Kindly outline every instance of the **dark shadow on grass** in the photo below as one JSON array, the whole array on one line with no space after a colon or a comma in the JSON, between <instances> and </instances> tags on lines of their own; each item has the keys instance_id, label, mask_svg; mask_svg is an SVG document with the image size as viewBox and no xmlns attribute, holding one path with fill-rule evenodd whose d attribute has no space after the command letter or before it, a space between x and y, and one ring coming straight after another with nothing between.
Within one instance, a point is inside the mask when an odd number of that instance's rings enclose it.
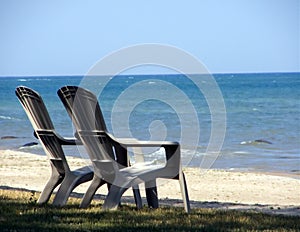
<instances>
[{"instance_id":1,"label":"dark shadow on grass","mask_svg":"<svg viewBox=\"0 0 300 232\"><path fill-rule=\"evenodd\" d=\"M64 207L54 207L49 204L43 205L38 205L31 202L26 198L31 196L32 192L31 190L12 188L5 186L1 186L0 189L21 191L25 191L29 194L20 195L20 200L17 196L13 198L8 194L1 196L0 201L0 231L106 231L205 231L251 230L274 230L287 231L292 230L296 231L300 229L299 221L300 217L291 217L271 215L254 212L242 212L234 210L216 210L212 207L216 205L227 207L235 204L227 203L203 202L192 202L193 205L198 203L204 207L200 208L194 208L190 214L186 214L182 208L178 207L169 207L180 203L180 200L168 199L162 200L162 207L156 210L150 209L146 207L140 210L136 210L133 204L123 205L118 211L100 211L101 208L94 204L87 209L79 209L77 204L69 204ZM129 197L123 200L127 200L134 201ZM80 193L77 197L83 196Z\"/></svg>"},{"instance_id":2,"label":"dark shadow on grass","mask_svg":"<svg viewBox=\"0 0 300 232\"><path fill-rule=\"evenodd\" d=\"M296 206L283 206L273 205L251 204L236 203L224 202L212 202L190 201L191 207L193 209L200 209L198 208L207 209L230 210L234 210L248 212L257 212L269 214L283 215L294 216L300 216L300 205ZM183 207L183 202L179 199L173 199L165 198L159 200L160 206L169 207ZM17 188L6 186L0 186L0 189L7 190L12 190L28 192L33 193L38 193L38 192L23 188ZM134 205L135 203L133 196L122 196L122 204L129 205ZM97 201L103 201L106 196L102 194L95 194L93 204L97 203ZM74 198L82 199L84 194L80 193L72 192L70 196ZM141 199L146 207L147 203L145 196Z\"/></svg>"}]
</instances>

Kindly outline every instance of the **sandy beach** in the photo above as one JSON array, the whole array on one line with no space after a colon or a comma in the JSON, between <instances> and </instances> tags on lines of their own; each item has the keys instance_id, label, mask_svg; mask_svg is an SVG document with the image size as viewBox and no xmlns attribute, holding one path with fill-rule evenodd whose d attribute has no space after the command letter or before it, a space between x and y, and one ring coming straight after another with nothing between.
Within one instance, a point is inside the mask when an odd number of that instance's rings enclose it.
<instances>
[{"instance_id":1,"label":"sandy beach","mask_svg":"<svg viewBox=\"0 0 300 232\"><path fill-rule=\"evenodd\" d=\"M270 213L294 215L300 215L300 177L273 173L264 173L242 172L223 170L202 170L195 168L184 168L185 173L188 185L189 194L192 208L198 207L207 208L233 209L244 210L252 210ZM26 153L20 151L2 150L0 153L1 160L0 167L0 188L4 189L9 188L24 189L38 191L42 190L50 174L49 164L46 156ZM158 180L158 192L161 204L182 206L179 184L174 180ZM68 162L72 168L81 167L89 162L79 158L72 157L68 157ZM84 193L90 183L86 183L77 187L73 192L80 193ZM132 191L125 192L126 199L132 200ZM100 188L97 193L98 195L106 194L106 188ZM143 190L141 195L145 197Z\"/></svg>"}]
</instances>

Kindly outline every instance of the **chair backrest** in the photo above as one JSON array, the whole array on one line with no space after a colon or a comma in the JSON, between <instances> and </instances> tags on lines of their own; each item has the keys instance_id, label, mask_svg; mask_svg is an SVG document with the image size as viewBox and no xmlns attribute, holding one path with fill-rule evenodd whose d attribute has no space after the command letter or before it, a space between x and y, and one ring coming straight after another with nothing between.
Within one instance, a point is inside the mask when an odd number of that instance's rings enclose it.
<instances>
[{"instance_id":1,"label":"chair backrest","mask_svg":"<svg viewBox=\"0 0 300 232\"><path fill-rule=\"evenodd\" d=\"M20 86L16 88L15 92L25 111L32 125L37 136L40 140L45 152L49 158L61 159L64 161L66 161L64 153L58 139L55 135L54 127L49 114L45 105L40 95L36 91L24 86ZM65 168L69 168L66 162L64 164Z\"/></svg>"},{"instance_id":2,"label":"chair backrest","mask_svg":"<svg viewBox=\"0 0 300 232\"><path fill-rule=\"evenodd\" d=\"M63 103L68 113L71 118L76 129L89 155L91 160L107 160L111 159L116 160L113 150L112 145L108 137L105 132L107 131L104 119L96 96L91 92L87 90L80 87L74 86L64 86L58 90L58 95Z\"/></svg>"},{"instance_id":3,"label":"chair backrest","mask_svg":"<svg viewBox=\"0 0 300 232\"><path fill-rule=\"evenodd\" d=\"M58 90L58 95L63 103L68 113L71 118L75 116L75 121L78 125L77 126L82 130L92 130L107 131L106 125L104 119L104 118L96 97L93 93L83 88L75 86L65 86Z\"/></svg>"},{"instance_id":4,"label":"chair backrest","mask_svg":"<svg viewBox=\"0 0 300 232\"><path fill-rule=\"evenodd\" d=\"M41 97L38 93L33 90L29 88L24 86L21 86L16 88L15 92L25 111L35 131L39 129L48 129L53 130L54 128L53 124L50 117L46 107Z\"/></svg>"}]
</instances>

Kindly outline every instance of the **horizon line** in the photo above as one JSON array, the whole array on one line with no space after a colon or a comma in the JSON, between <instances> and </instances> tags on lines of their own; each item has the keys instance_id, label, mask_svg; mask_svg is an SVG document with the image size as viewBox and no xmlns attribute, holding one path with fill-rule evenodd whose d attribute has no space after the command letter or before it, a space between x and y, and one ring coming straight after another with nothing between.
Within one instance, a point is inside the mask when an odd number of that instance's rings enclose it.
<instances>
[{"instance_id":1,"label":"horizon line","mask_svg":"<svg viewBox=\"0 0 300 232\"><path fill-rule=\"evenodd\" d=\"M24 78L31 77L68 77L77 76L75 77L84 76L98 76L100 75L95 75L75 74L44 74L38 75L40 74L37 74L33 75L0 75L0 78L7 77L26 77ZM213 75L218 75L247 74L269 74L282 73L280 74L289 73L293 73L295 74L300 73L300 71L287 71L277 72L274 71L270 72L225 72L207 73ZM99 76L126 76L131 75L138 76L145 75L143 76L150 75L161 75L159 76L166 75L203 75L203 72L202 74L192 73L187 74L179 73L144 73L146 74L138 73L130 73L126 74L116 74L118 75L110 74L103 74Z\"/></svg>"}]
</instances>

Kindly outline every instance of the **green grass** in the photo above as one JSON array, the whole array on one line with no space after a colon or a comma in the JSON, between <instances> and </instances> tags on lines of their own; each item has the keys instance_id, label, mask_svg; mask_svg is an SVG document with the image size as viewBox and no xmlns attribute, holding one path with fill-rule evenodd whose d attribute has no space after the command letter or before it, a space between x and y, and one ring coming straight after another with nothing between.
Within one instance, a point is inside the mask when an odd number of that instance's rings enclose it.
<instances>
[{"instance_id":1,"label":"green grass","mask_svg":"<svg viewBox=\"0 0 300 232\"><path fill-rule=\"evenodd\" d=\"M101 211L101 201L94 201L92 205L87 209L78 209L80 199L75 198L71 198L68 202L67 206L60 208L49 205L40 206L35 203L38 195L34 193L24 191L0 190L0 231L24 231L28 232L43 231L121 231L255 231L259 230L276 231L300 231L300 217L290 216L278 216L265 214L254 212L243 212L231 210L199 209L193 209L190 214L186 214L182 208L174 207L163 207L155 210L146 208L137 211L133 205L123 205L119 210L111 212L105 211Z\"/></svg>"}]
</instances>

